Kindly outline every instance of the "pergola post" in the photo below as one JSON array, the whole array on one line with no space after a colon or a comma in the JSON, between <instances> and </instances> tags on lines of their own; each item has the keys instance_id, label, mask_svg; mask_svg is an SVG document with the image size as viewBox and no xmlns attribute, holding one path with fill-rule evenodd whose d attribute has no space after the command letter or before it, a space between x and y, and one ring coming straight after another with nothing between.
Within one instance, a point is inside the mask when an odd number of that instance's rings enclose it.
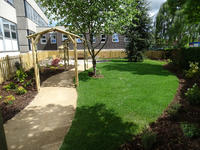
<instances>
[{"instance_id":1,"label":"pergola post","mask_svg":"<svg viewBox=\"0 0 200 150\"><path fill-rule=\"evenodd\" d=\"M67 70L66 57L66 53L67 45L67 41L65 41L64 46L64 60L65 70Z\"/></svg>"},{"instance_id":2,"label":"pergola post","mask_svg":"<svg viewBox=\"0 0 200 150\"><path fill-rule=\"evenodd\" d=\"M67 56L68 66L68 68L70 64L69 63L69 40L67 43L67 49L66 47L67 51Z\"/></svg>"},{"instance_id":3,"label":"pergola post","mask_svg":"<svg viewBox=\"0 0 200 150\"><path fill-rule=\"evenodd\" d=\"M77 60L78 62L77 51L77 44L76 37L74 37L74 54L75 68L75 86L78 87L79 85L78 71L78 64Z\"/></svg>"},{"instance_id":4,"label":"pergola post","mask_svg":"<svg viewBox=\"0 0 200 150\"><path fill-rule=\"evenodd\" d=\"M33 62L35 75L36 87L36 88L39 93L40 89L40 83L39 70L36 58L36 45L39 38L39 34L36 38L31 38L32 44L32 50Z\"/></svg>"},{"instance_id":5,"label":"pergola post","mask_svg":"<svg viewBox=\"0 0 200 150\"><path fill-rule=\"evenodd\" d=\"M86 71L86 44L84 40L84 71Z\"/></svg>"}]
</instances>

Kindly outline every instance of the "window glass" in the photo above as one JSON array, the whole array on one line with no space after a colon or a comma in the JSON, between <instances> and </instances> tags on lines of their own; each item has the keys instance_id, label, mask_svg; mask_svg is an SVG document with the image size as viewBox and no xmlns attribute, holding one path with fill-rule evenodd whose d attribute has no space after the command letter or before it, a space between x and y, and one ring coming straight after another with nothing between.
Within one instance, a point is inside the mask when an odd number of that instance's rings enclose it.
<instances>
[{"instance_id":1,"label":"window glass","mask_svg":"<svg viewBox=\"0 0 200 150\"><path fill-rule=\"evenodd\" d=\"M93 36L93 43L96 43L96 38L97 37Z\"/></svg>"},{"instance_id":2,"label":"window glass","mask_svg":"<svg viewBox=\"0 0 200 150\"><path fill-rule=\"evenodd\" d=\"M106 37L103 33L101 36L101 43L105 43L106 39Z\"/></svg>"},{"instance_id":3,"label":"window glass","mask_svg":"<svg viewBox=\"0 0 200 150\"><path fill-rule=\"evenodd\" d=\"M4 30L4 34L6 38L10 38L10 33L9 24L3 24Z\"/></svg>"},{"instance_id":4,"label":"window glass","mask_svg":"<svg viewBox=\"0 0 200 150\"><path fill-rule=\"evenodd\" d=\"M0 19L0 37L2 40L3 34L1 24L1 17Z\"/></svg>"},{"instance_id":5,"label":"window glass","mask_svg":"<svg viewBox=\"0 0 200 150\"><path fill-rule=\"evenodd\" d=\"M41 39L41 44L46 44L47 43L46 36L47 35L43 35Z\"/></svg>"},{"instance_id":6,"label":"window glass","mask_svg":"<svg viewBox=\"0 0 200 150\"><path fill-rule=\"evenodd\" d=\"M112 38L112 42L119 42L119 39L118 34L114 33L116 34L113 34Z\"/></svg>"},{"instance_id":7,"label":"window glass","mask_svg":"<svg viewBox=\"0 0 200 150\"><path fill-rule=\"evenodd\" d=\"M50 33L50 40L51 44L56 44L56 34L54 33Z\"/></svg>"},{"instance_id":8,"label":"window glass","mask_svg":"<svg viewBox=\"0 0 200 150\"><path fill-rule=\"evenodd\" d=\"M63 34L62 35L62 41L64 41L68 39L67 35Z\"/></svg>"},{"instance_id":9,"label":"window glass","mask_svg":"<svg viewBox=\"0 0 200 150\"><path fill-rule=\"evenodd\" d=\"M14 0L4 0L13 5L14 5Z\"/></svg>"},{"instance_id":10,"label":"window glass","mask_svg":"<svg viewBox=\"0 0 200 150\"><path fill-rule=\"evenodd\" d=\"M77 43L82 43L82 40L78 38L77 40L76 38ZM82 34L78 35L82 38L83 38L83 35Z\"/></svg>"},{"instance_id":11,"label":"window glass","mask_svg":"<svg viewBox=\"0 0 200 150\"><path fill-rule=\"evenodd\" d=\"M11 29L12 39L17 39L16 26L17 25L11 25Z\"/></svg>"}]
</instances>

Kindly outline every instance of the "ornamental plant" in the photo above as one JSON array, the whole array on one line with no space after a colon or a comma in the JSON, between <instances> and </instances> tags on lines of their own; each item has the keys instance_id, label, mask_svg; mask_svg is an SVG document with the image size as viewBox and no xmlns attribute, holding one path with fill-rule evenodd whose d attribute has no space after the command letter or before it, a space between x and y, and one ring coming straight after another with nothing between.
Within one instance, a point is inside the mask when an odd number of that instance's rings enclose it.
<instances>
[{"instance_id":1,"label":"ornamental plant","mask_svg":"<svg viewBox=\"0 0 200 150\"><path fill-rule=\"evenodd\" d=\"M181 123L181 128L185 136L189 138L198 137L200 137L200 130L197 124L183 123Z\"/></svg>"},{"instance_id":2,"label":"ornamental plant","mask_svg":"<svg viewBox=\"0 0 200 150\"><path fill-rule=\"evenodd\" d=\"M21 86L16 89L16 94L20 95L24 95L23 94L27 93L27 90L25 89Z\"/></svg>"},{"instance_id":3,"label":"ornamental plant","mask_svg":"<svg viewBox=\"0 0 200 150\"><path fill-rule=\"evenodd\" d=\"M6 104L13 104L13 102L15 99L16 98L12 95L7 96L5 97L3 102Z\"/></svg>"},{"instance_id":4,"label":"ornamental plant","mask_svg":"<svg viewBox=\"0 0 200 150\"><path fill-rule=\"evenodd\" d=\"M195 105L199 105L200 103L200 89L196 83L195 83L192 88L188 88L186 94L185 92L186 99L189 103Z\"/></svg>"},{"instance_id":5,"label":"ornamental plant","mask_svg":"<svg viewBox=\"0 0 200 150\"><path fill-rule=\"evenodd\" d=\"M55 67L59 66L60 59L58 58L57 58L53 60L51 64L51 65Z\"/></svg>"},{"instance_id":6,"label":"ornamental plant","mask_svg":"<svg viewBox=\"0 0 200 150\"><path fill-rule=\"evenodd\" d=\"M14 89L18 86L16 85L12 82L10 82L10 83L4 86L3 85L3 90L4 88L7 92L8 91L12 89Z\"/></svg>"},{"instance_id":7,"label":"ornamental plant","mask_svg":"<svg viewBox=\"0 0 200 150\"><path fill-rule=\"evenodd\" d=\"M21 69L20 69L16 71L15 80L16 80L21 83L23 83L28 75Z\"/></svg>"},{"instance_id":8,"label":"ornamental plant","mask_svg":"<svg viewBox=\"0 0 200 150\"><path fill-rule=\"evenodd\" d=\"M190 69L186 71L185 72L185 76L188 78L192 78L199 75L200 73L199 63L197 62L189 62L190 66L189 64Z\"/></svg>"}]
</instances>

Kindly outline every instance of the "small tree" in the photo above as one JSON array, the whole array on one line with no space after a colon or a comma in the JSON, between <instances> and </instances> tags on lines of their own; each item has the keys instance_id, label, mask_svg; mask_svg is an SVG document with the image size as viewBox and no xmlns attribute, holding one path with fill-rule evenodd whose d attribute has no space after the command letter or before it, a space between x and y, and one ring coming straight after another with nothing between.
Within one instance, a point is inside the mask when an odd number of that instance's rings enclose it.
<instances>
[{"instance_id":1,"label":"small tree","mask_svg":"<svg viewBox=\"0 0 200 150\"><path fill-rule=\"evenodd\" d=\"M133 57L135 57L134 60L136 62L138 57L143 57L140 55L142 54L137 52L148 49L150 45L151 33L151 18L149 17L148 10L148 5L145 0L137 0L137 10L140 12L135 16L137 17L133 18L132 23L127 28L126 36L129 40L129 42L126 48L126 51L129 61L133 61Z\"/></svg>"},{"instance_id":2,"label":"small tree","mask_svg":"<svg viewBox=\"0 0 200 150\"><path fill-rule=\"evenodd\" d=\"M60 25L67 27L70 31L78 34L82 34L87 41L86 45L87 44L89 48L89 52L92 58L94 75L96 75L96 57L101 50L106 43L107 39L104 44L98 43L94 44L93 41L94 36L102 34L106 35L111 34L116 32L120 33L124 30L123 26L131 24L134 22L131 22L137 13L135 0L77 0L40 0L41 5L47 9L46 13L54 19L58 21ZM100 46L100 48L95 53L95 49Z\"/></svg>"}]
</instances>

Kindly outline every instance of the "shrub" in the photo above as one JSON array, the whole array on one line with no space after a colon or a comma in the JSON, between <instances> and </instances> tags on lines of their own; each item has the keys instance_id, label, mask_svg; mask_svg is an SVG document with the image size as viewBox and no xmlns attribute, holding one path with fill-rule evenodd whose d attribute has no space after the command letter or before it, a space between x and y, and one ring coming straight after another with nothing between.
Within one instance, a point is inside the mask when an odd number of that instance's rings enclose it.
<instances>
[{"instance_id":1,"label":"shrub","mask_svg":"<svg viewBox=\"0 0 200 150\"><path fill-rule=\"evenodd\" d=\"M2 99L2 96L0 94L0 99Z\"/></svg>"},{"instance_id":2,"label":"shrub","mask_svg":"<svg viewBox=\"0 0 200 150\"><path fill-rule=\"evenodd\" d=\"M18 86L16 85L12 82L10 82L10 83L4 86L3 85L3 90L4 88L7 92L8 91L12 89L14 89Z\"/></svg>"},{"instance_id":3,"label":"shrub","mask_svg":"<svg viewBox=\"0 0 200 150\"><path fill-rule=\"evenodd\" d=\"M25 81L25 80L28 75L21 69L16 71L15 80L16 80L21 83Z\"/></svg>"},{"instance_id":4,"label":"shrub","mask_svg":"<svg viewBox=\"0 0 200 150\"><path fill-rule=\"evenodd\" d=\"M185 71L185 76L188 78L198 77L200 72L200 69L198 65L200 64L198 62L192 63L194 62L189 62L190 66L189 64L190 69Z\"/></svg>"},{"instance_id":5,"label":"shrub","mask_svg":"<svg viewBox=\"0 0 200 150\"><path fill-rule=\"evenodd\" d=\"M155 144L156 140L156 134L154 132L146 130L146 132L145 130L141 138L142 144L145 150L151 150L152 149L154 144Z\"/></svg>"},{"instance_id":6,"label":"shrub","mask_svg":"<svg viewBox=\"0 0 200 150\"><path fill-rule=\"evenodd\" d=\"M8 95L10 96L6 96L4 100L4 103L7 104L13 104L13 102L15 99L16 98L12 95Z\"/></svg>"},{"instance_id":7,"label":"shrub","mask_svg":"<svg viewBox=\"0 0 200 150\"><path fill-rule=\"evenodd\" d=\"M61 59L57 58L53 60L51 64L53 66L57 67L59 64L60 60Z\"/></svg>"},{"instance_id":8,"label":"shrub","mask_svg":"<svg viewBox=\"0 0 200 150\"><path fill-rule=\"evenodd\" d=\"M199 47L196 47L192 48L185 48L177 49L173 50L171 57L171 59L173 62L175 64L184 69L188 69L189 67L189 62L196 62L200 63L200 49Z\"/></svg>"},{"instance_id":9,"label":"shrub","mask_svg":"<svg viewBox=\"0 0 200 150\"><path fill-rule=\"evenodd\" d=\"M190 104L195 104L193 105L198 104L196 105L200 104L200 89L197 85L196 83L195 83L192 88L188 88L186 93L185 93L187 101L188 100Z\"/></svg>"},{"instance_id":10,"label":"shrub","mask_svg":"<svg viewBox=\"0 0 200 150\"><path fill-rule=\"evenodd\" d=\"M28 87L32 85L32 80L30 80L28 81L23 84L24 88Z\"/></svg>"},{"instance_id":11,"label":"shrub","mask_svg":"<svg viewBox=\"0 0 200 150\"><path fill-rule=\"evenodd\" d=\"M184 136L189 137L187 138L199 137L200 135L200 129L199 129L197 124L182 123L181 124L181 128L184 134Z\"/></svg>"},{"instance_id":12,"label":"shrub","mask_svg":"<svg viewBox=\"0 0 200 150\"><path fill-rule=\"evenodd\" d=\"M167 112L170 116L174 118L175 116L176 118L177 114L181 107L181 104L179 103L173 103L175 104L171 105L167 111Z\"/></svg>"},{"instance_id":13,"label":"shrub","mask_svg":"<svg viewBox=\"0 0 200 150\"><path fill-rule=\"evenodd\" d=\"M16 94L20 95L24 95L23 94L27 93L27 90L25 89L21 86L16 89Z\"/></svg>"},{"instance_id":14,"label":"shrub","mask_svg":"<svg viewBox=\"0 0 200 150\"><path fill-rule=\"evenodd\" d=\"M142 52L138 52L132 57L134 58L132 58L134 62L143 62L144 59L143 56Z\"/></svg>"}]
</instances>

